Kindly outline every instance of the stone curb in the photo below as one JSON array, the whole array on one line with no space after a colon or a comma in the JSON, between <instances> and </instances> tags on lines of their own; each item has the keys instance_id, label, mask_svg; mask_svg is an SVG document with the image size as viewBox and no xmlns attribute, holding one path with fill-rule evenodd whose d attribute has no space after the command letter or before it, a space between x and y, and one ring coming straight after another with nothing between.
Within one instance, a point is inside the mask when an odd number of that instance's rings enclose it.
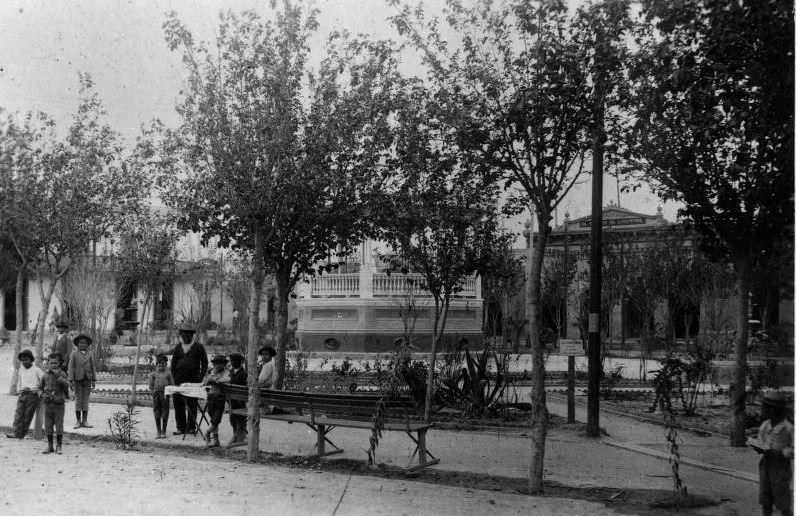
<instances>
[{"instance_id":1,"label":"stone curb","mask_svg":"<svg viewBox=\"0 0 796 516\"><path fill-rule=\"evenodd\" d=\"M666 426L663 422L655 419L621 411L611 408L601 406L599 411L610 413L618 416L630 418L644 423L653 424L662 427ZM679 430L685 430L700 435L711 435L728 439L729 440L729 435L713 431L685 426L678 423L676 426ZM566 402L566 398L562 397L555 397L556 400L560 402ZM583 406L587 404L580 400L575 400L576 404Z\"/></svg>"},{"instance_id":2,"label":"stone curb","mask_svg":"<svg viewBox=\"0 0 796 516\"><path fill-rule=\"evenodd\" d=\"M702 469L707 470L759 484L759 479L757 475L751 473L739 471L691 459L680 457L680 463L690 465ZM667 461L671 458L665 453L650 449L640 446L627 443L622 443L606 440L601 441L608 445L659 458Z\"/></svg>"}]
</instances>

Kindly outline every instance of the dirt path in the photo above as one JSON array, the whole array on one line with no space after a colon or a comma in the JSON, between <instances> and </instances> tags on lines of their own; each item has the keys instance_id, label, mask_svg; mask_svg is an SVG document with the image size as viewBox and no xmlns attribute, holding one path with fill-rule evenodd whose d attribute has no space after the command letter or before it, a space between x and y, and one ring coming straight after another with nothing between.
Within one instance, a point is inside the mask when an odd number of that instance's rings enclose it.
<instances>
[{"instance_id":1,"label":"dirt path","mask_svg":"<svg viewBox=\"0 0 796 516\"><path fill-rule=\"evenodd\" d=\"M206 455L117 451L105 444L79 440L67 441L63 455L41 455L44 443L30 439L18 440L0 437L0 483L3 487L0 514L7 516L25 516L33 514L131 515L144 514L174 516L204 514L252 515L269 514L298 515L333 515L366 515L402 515L430 514L441 515L526 514L562 515L576 514L605 515L618 514L597 503L555 498L536 498L517 494L450 487L409 481L332 473L315 469L277 467L272 465L253 465Z\"/></svg>"}]
</instances>

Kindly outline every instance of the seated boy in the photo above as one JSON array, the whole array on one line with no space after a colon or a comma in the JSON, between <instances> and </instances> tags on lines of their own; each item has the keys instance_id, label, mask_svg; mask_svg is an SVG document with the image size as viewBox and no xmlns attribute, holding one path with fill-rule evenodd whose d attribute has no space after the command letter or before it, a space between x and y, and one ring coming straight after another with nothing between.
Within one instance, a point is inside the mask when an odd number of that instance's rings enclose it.
<instances>
[{"instance_id":1,"label":"seated boy","mask_svg":"<svg viewBox=\"0 0 796 516\"><path fill-rule=\"evenodd\" d=\"M213 368L208 372L203 381L202 384L207 386L208 390L207 405L207 411L210 417L210 422L211 426L206 435L207 446L216 447L220 446L218 428L224 412L225 406L225 397L223 391L220 386L221 383L229 383L230 379L228 371L226 370L227 358L223 355L215 355L211 361Z\"/></svg>"}]
</instances>

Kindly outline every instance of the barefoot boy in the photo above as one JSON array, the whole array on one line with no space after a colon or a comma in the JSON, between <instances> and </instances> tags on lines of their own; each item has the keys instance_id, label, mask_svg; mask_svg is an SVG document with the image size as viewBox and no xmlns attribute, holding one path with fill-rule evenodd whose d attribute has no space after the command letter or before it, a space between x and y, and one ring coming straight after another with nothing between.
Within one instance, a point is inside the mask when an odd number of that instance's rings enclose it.
<instances>
[{"instance_id":1,"label":"barefoot boy","mask_svg":"<svg viewBox=\"0 0 796 516\"><path fill-rule=\"evenodd\" d=\"M174 381L171 372L167 370L166 365L168 360L165 354L158 354L156 358L156 370L150 374L149 388L152 395L153 409L158 434L156 438L166 438L167 425L169 414L170 404L170 400L165 394L165 387L169 385L174 385Z\"/></svg>"}]
</instances>

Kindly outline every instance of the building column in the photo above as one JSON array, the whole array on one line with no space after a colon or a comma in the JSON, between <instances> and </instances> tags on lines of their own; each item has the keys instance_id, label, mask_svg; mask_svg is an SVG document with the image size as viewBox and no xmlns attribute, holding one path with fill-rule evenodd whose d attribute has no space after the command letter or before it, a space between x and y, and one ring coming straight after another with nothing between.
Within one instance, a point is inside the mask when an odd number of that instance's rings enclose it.
<instances>
[{"instance_id":1,"label":"building column","mask_svg":"<svg viewBox=\"0 0 796 516\"><path fill-rule=\"evenodd\" d=\"M0 289L0 334L6 328L5 325L5 291Z\"/></svg>"},{"instance_id":2,"label":"building column","mask_svg":"<svg viewBox=\"0 0 796 516\"><path fill-rule=\"evenodd\" d=\"M375 260L376 254L373 248L373 244L372 240L368 239L362 243L361 254L361 261L359 277L359 297L362 299L369 299L373 298L373 276L376 270Z\"/></svg>"}]
</instances>

